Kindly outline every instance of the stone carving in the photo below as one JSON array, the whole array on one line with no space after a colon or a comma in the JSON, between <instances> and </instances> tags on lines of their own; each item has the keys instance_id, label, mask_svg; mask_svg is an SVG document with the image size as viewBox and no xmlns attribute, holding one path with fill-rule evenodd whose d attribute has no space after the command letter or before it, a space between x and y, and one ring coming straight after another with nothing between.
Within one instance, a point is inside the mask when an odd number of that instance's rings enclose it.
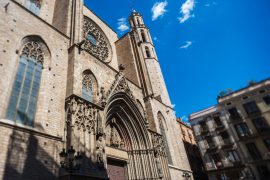
<instances>
[{"instance_id":1,"label":"stone carving","mask_svg":"<svg viewBox=\"0 0 270 180\"><path fill-rule=\"evenodd\" d=\"M136 105L137 103L132 93L132 92L129 87L126 79L123 73L124 67L121 63L119 66L119 72L116 76L115 80L108 91L107 92L105 96L106 97L106 101L114 94L118 93L119 92L123 92L127 94L134 102Z\"/></svg>"},{"instance_id":2,"label":"stone carving","mask_svg":"<svg viewBox=\"0 0 270 180\"><path fill-rule=\"evenodd\" d=\"M125 149L125 145L124 141L121 137L115 126L115 122L116 122L115 118L113 118L111 124L108 125L106 129L107 139L107 145L112 147L121 149Z\"/></svg>"},{"instance_id":3,"label":"stone carving","mask_svg":"<svg viewBox=\"0 0 270 180\"><path fill-rule=\"evenodd\" d=\"M105 92L104 87L101 87L100 92L101 94L100 103L102 107L105 107L106 103L106 96Z\"/></svg>"},{"instance_id":4,"label":"stone carving","mask_svg":"<svg viewBox=\"0 0 270 180\"><path fill-rule=\"evenodd\" d=\"M152 132L151 134L153 146L154 152L155 157L158 157L160 155L165 156L165 149L164 142L162 136L162 135Z\"/></svg>"},{"instance_id":5,"label":"stone carving","mask_svg":"<svg viewBox=\"0 0 270 180\"><path fill-rule=\"evenodd\" d=\"M98 110L93 107L92 106L92 105L79 98L73 97L67 99L67 119L66 117L67 124L72 125L73 125L80 130L81 129L84 131L88 131L89 133L93 132L94 133L95 132L96 124L98 116Z\"/></svg>"},{"instance_id":6,"label":"stone carving","mask_svg":"<svg viewBox=\"0 0 270 180\"><path fill-rule=\"evenodd\" d=\"M105 153L104 144L103 140L103 136L98 136L98 138L96 144L96 152L97 164L98 166L103 168L105 163L105 157L104 159Z\"/></svg>"},{"instance_id":7,"label":"stone carving","mask_svg":"<svg viewBox=\"0 0 270 180\"><path fill-rule=\"evenodd\" d=\"M84 19L83 29L84 37L86 40L83 48L97 58L103 61L107 61L111 59L111 48L109 44L109 42L105 36L105 35L100 29L93 21L86 17Z\"/></svg>"},{"instance_id":8,"label":"stone carving","mask_svg":"<svg viewBox=\"0 0 270 180\"><path fill-rule=\"evenodd\" d=\"M155 162L157 167L159 178L162 178L163 176L163 174L161 164L159 159L157 158L155 158Z\"/></svg>"},{"instance_id":9,"label":"stone carving","mask_svg":"<svg viewBox=\"0 0 270 180\"><path fill-rule=\"evenodd\" d=\"M39 63L43 64L44 58L44 54L40 45L38 42L30 41L32 42L29 42L25 44L21 54L23 55L21 56L27 56L25 57L30 58L38 63Z\"/></svg>"}]
</instances>

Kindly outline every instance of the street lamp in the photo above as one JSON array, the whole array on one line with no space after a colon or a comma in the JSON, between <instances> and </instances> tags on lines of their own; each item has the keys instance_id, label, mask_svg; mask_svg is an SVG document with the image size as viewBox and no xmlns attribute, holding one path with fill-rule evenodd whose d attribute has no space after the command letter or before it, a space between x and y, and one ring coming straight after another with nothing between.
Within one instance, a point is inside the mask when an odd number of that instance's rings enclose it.
<instances>
[{"instance_id":1,"label":"street lamp","mask_svg":"<svg viewBox=\"0 0 270 180\"><path fill-rule=\"evenodd\" d=\"M60 162L61 168L62 168L66 169L69 173L73 173L75 171L79 170L82 164L82 157L81 153L77 152L77 155L75 155L75 151L73 147L74 146L70 146L70 148L66 151L64 147L60 153L59 152L60 158Z\"/></svg>"}]
</instances>

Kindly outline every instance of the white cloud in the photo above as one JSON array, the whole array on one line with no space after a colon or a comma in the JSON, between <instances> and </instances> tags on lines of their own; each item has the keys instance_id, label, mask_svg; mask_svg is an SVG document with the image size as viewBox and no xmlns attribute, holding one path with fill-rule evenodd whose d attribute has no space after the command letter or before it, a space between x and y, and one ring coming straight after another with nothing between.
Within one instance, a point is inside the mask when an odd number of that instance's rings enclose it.
<instances>
[{"instance_id":1,"label":"white cloud","mask_svg":"<svg viewBox=\"0 0 270 180\"><path fill-rule=\"evenodd\" d=\"M184 45L180 46L181 49L185 49L192 45L192 41L186 41Z\"/></svg>"},{"instance_id":2,"label":"white cloud","mask_svg":"<svg viewBox=\"0 0 270 180\"><path fill-rule=\"evenodd\" d=\"M180 13L183 15L180 17L179 18L180 23L183 23L191 17L194 17L194 14L191 14L195 6L195 0L187 0L182 4Z\"/></svg>"},{"instance_id":3,"label":"white cloud","mask_svg":"<svg viewBox=\"0 0 270 180\"><path fill-rule=\"evenodd\" d=\"M162 18L163 14L168 10L165 9L168 4L167 1L163 1L165 2L156 2L153 6L151 12L152 10L152 21L156 20L157 18L161 16Z\"/></svg>"},{"instance_id":4,"label":"white cloud","mask_svg":"<svg viewBox=\"0 0 270 180\"><path fill-rule=\"evenodd\" d=\"M128 27L126 18L123 17L117 20L119 21L117 22L118 26L118 30L122 31L123 32L129 29L129 27Z\"/></svg>"}]
</instances>

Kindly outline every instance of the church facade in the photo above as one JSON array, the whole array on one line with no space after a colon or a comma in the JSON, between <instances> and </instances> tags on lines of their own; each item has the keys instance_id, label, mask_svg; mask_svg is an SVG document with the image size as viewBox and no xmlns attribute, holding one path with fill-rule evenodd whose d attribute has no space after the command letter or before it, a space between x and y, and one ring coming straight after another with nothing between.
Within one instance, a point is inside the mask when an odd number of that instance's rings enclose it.
<instances>
[{"instance_id":1,"label":"church facade","mask_svg":"<svg viewBox=\"0 0 270 180\"><path fill-rule=\"evenodd\" d=\"M177 128L175 113L172 107L149 30L145 24L140 13L133 11L129 17L130 31L121 38L103 21L84 5L81 0L1 0L0 5L0 50L0 100L0 135L1 139L0 164L0 179L67 179L74 175L76 179L156 179L192 179L192 175L184 146ZM68 156L63 162L62 155L72 154L71 149L79 153L74 158L80 157L80 167Z\"/></svg>"}]
</instances>

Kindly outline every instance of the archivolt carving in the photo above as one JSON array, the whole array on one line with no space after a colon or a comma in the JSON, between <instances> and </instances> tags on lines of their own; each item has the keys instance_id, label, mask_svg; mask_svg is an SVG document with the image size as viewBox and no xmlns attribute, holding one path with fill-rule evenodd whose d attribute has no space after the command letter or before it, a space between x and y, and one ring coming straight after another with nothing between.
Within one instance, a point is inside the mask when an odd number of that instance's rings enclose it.
<instances>
[{"instance_id":1,"label":"archivolt carving","mask_svg":"<svg viewBox=\"0 0 270 180\"><path fill-rule=\"evenodd\" d=\"M102 93L103 94L101 100L100 104L101 104L105 105L107 100L114 94L121 92L123 92L127 94L134 102L136 105L137 103L132 93L132 92L129 87L126 79L123 73L124 67L123 68L120 64L119 70L120 69L119 73L116 76L115 80L106 94Z\"/></svg>"},{"instance_id":2,"label":"archivolt carving","mask_svg":"<svg viewBox=\"0 0 270 180\"><path fill-rule=\"evenodd\" d=\"M38 63L39 63L43 64L44 58L44 54L41 47L39 43L34 41L30 41L32 42L29 42L25 44L21 54L36 61Z\"/></svg>"},{"instance_id":3,"label":"archivolt carving","mask_svg":"<svg viewBox=\"0 0 270 180\"><path fill-rule=\"evenodd\" d=\"M151 131L151 135L153 146L155 157L157 157L159 155L165 156L166 155L165 153L165 149L164 142L162 136L162 135L152 132Z\"/></svg>"},{"instance_id":4,"label":"archivolt carving","mask_svg":"<svg viewBox=\"0 0 270 180\"><path fill-rule=\"evenodd\" d=\"M94 132L95 132L95 126L97 121L98 115L98 110L93 107L92 106L92 105L80 99L75 97L70 97L72 98L67 99L67 119L66 117L67 124L72 125L73 125L79 129L80 130L81 129L84 131L88 131L89 133Z\"/></svg>"},{"instance_id":5,"label":"archivolt carving","mask_svg":"<svg viewBox=\"0 0 270 180\"><path fill-rule=\"evenodd\" d=\"M84 18L84 22L83 29L84 37L86 40L84 44L84 49L89 52L94 56L99 59L105 61L109 61L111 58L111 45L110 47L109 42L107 39L105 35L95 23L88 18L86 17Z\"/></svg>"},{"instance_id":6,"label":"archivolt carving","mask_svg":"<svg viewBox=\"0 0 270 180\"><path fill-rule=\"evenodd\" d=\"M121 149L125 149L125 144L123 139L120 135L115 126L115 120L113 117L112 122L112 123L107 126L106 129L106 143L107 145L112 147Z\"/></svg>"}]
</instances>

